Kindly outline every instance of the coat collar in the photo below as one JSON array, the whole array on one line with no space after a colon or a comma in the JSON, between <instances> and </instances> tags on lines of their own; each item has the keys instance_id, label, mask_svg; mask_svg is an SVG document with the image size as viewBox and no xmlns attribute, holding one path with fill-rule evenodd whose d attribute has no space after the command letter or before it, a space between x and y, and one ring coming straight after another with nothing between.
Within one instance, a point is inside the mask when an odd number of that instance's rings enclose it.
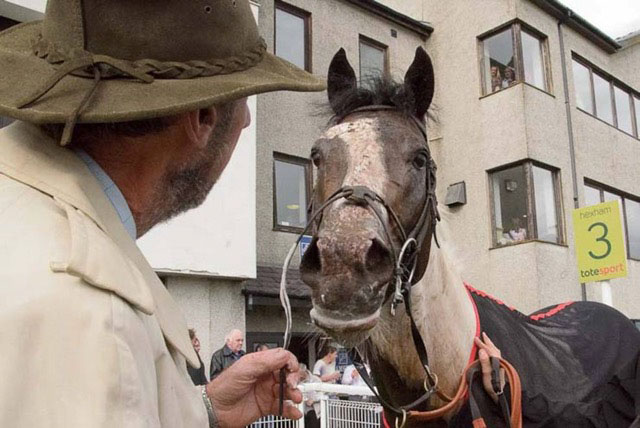
<instances>
[{"instance_id":1,"label":"coat collar","mask_svg":"<svg viewBox=\"0 0 640 428\"><path fill-rule=\"evenodd\" d=\"M119 253L129 266L131 275L125 280L120 269L106 269L99 263L91 263L92 251L79 260L72 256L66 263L52 262L53 271L63 270L82 277L88 284L114 292L142 311L155 314L166 341L183 354L191 365L198 366L199 362L188 336L186 323L177 305L164 286L122 224L115 210L96 179L81 160L71 151L61 147L34 125L22 122L17 122L0 131L0 172L12 178L51 196L69 212L68 206L79 211L81 215L102 231L105 252L111 243L115 253ZM76 226L81 225L82 219L72 215L76 222ZM80 243L76 254L81 255ZM86 236L81 233L76 236Z\"/></svg>"}]
</instances>

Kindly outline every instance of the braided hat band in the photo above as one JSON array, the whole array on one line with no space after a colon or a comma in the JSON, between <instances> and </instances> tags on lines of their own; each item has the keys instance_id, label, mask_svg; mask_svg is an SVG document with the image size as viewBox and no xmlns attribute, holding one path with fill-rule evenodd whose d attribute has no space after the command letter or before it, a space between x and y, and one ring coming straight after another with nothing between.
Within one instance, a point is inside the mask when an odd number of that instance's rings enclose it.
<instances>
[{"instance_id":1,"label":"braided hat band","mask_svg":"<svg viewBox=\"0 0 640 428\"><path fill-rule=\"evenodd\" d=\"M114 58L107 55L96 55L86 51L77 49L67 51L46 40L40 34L37 39L32 42L32 53L53 65L60 65L59 69L37 89L19 101L17 107L21 109L27 107L42 97L66 76L70 74L80 77L93 78L95 82L89 88L79 104L71 113L65 122L64 130L59 144L66 147L71 141L74 127L81 113L94 94L100 81L106 78L131 78L146 83L152 83L156 78L163 79L189 79L228 74L248 69L259 63L264 56L267 46L265 40L260 37L257 46L239 55L210 61L194 60L185 62L169 61L159 61L151 59L146 59L131 61Z\"/></svg>"}]
</instances>

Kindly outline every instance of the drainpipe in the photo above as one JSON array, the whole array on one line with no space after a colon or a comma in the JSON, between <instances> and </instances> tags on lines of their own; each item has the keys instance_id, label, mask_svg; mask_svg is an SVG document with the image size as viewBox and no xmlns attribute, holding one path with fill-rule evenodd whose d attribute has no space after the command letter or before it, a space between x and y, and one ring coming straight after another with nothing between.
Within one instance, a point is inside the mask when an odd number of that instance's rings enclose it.
<instances>
[{"instance_id":1,"label":"drainpipe","mask_svg":"<svg viewBox=\"0 0 640 428\"><path fill-rule=\"evenodd\" d=\"M566 59L564 43L563 21L572 17L572 10L568 10L565 19L560 19L558 22L558 32L561 57L561 61L566 113L570 154L572 178L574 208L579 208L578 187L577 171L575 153L575 145L571 115L570 95L569 94ZM583 302L587 300L585 283L581 283L581 293Z\"/></svg>"}]
</instances>

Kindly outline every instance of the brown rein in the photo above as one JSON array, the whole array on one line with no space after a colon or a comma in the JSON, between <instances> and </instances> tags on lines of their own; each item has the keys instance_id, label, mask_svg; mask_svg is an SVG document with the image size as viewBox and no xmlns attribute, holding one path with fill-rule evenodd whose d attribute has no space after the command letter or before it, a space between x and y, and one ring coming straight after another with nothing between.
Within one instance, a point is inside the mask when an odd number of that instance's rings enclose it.
<instances>
[{"instance_id":1,"label":"brown rein","mask_svg":"<svg viewBox=\"0 0 640 428\"><path fill-rule=\"evenodd\" d=\"M396 418L396 427L403 427L408 420L424 422L441 419L454 413L459 410L469 393L469 380L476 372L480 371L480 360L475 360L468 365L463 372L459 386L457 391L453 398L445 405L437 409L429 411L410 411L406 412L406 418L399 423ZM512 428L522 428L521 389L521 385L519 376L516 370L510 363L503 359L499 358L500 367L504 370L511 389L510 416L510 423ZM482 417L473 420L473 428L487 428ZM442 398L441 394L437 394Z\"/></svg>"}]
</instances>

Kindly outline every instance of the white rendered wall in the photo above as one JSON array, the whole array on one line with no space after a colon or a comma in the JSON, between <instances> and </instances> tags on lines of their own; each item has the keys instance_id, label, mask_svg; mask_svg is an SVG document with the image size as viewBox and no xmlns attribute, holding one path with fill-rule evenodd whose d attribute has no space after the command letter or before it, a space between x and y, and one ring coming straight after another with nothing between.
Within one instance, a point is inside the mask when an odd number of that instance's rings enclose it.
<instances>
[{"instance_id":1,"label":"white rendered wall","mask_svg":"<svg viewBox=\"0 0 640 428\"><path fill-rule=\"evenodd\" d=\"M46 0L0 0L0 15L20 22L23 22L41 19L44 13L46 5Z\"/></svg>"}]
</instances>

